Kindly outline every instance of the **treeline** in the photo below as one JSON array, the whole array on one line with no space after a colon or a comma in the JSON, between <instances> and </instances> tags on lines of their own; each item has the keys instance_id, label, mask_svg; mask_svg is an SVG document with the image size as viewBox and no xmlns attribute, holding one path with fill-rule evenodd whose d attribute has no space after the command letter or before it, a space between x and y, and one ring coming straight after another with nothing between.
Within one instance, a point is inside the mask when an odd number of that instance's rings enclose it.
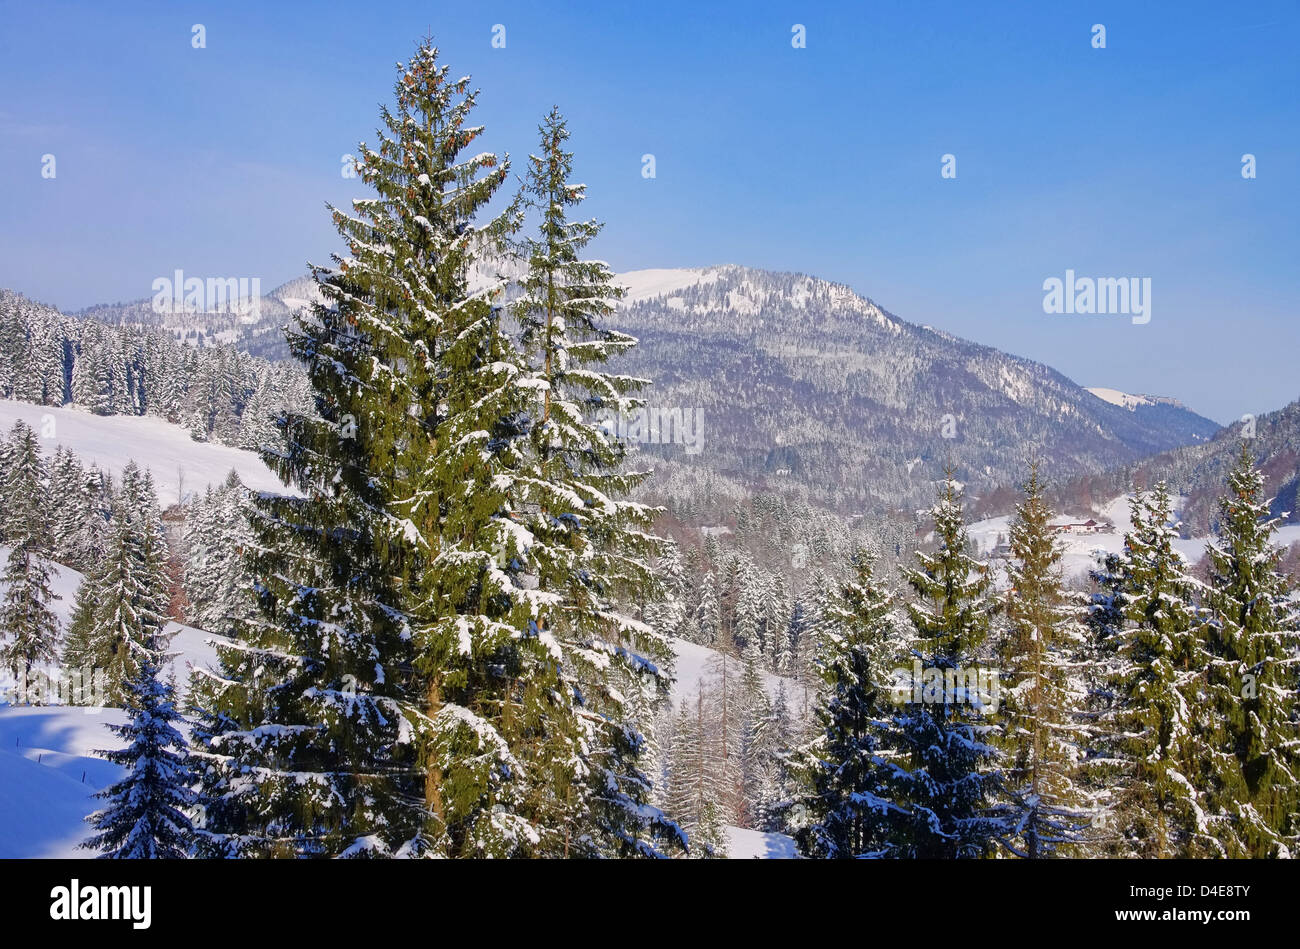
<instances>
[{"instance_id":1,"label":"treeline","mask_svg":"<svg viewBox=\"0 0 1300 949\"><path fill-rule=\"evenodd\" d=\"M185 426L196 440L214 440L239 447L258 448L274 435L271 419L280 409L308 405L305 380L296 366L270 363L228 347L196 348L185 345L167 330L109 327L94 321L72 318L6 290L0 290L0 396L47 406L70 405L103 415L152 415Z\"/></svg>"},{"instance_id":2,"label":"treeline","mask_svg":"<svg viewBox=\"0 0 1300 949\"><path fill-rule=\"evenodd\" d=\"M132 463L125 468L118 484L93 466L85 469L74 455L60 447L48 462L42 455L36 433L21 420L0 444L0 508L7 512L0 527L0 541L10 547L4 574L5 598L0 610L0 662L15 679L41 672L94 670L106 693L88 698L120 705L146 652L159 664L164 660L162 632L170 616L179 584L151 476ZM84 572L65 637L51 607L57 597L51 588L52 565L56 561ZM34 691L26 693L29 702L47 699Z\"/></svg>"},{"instance_id":3,"label":"treeline","mask_svg":"<svg viewBox=\"0 0 1300 949\"><path fill-rule=\"evenodd\" d=\"M1093 575L1094 592L1084 601L1064 590L1049 510L1036 470L1028 480L1011 531L1012 558L1005 588L995 589L990 567L968 556L960 490L949 481L933 513L938 546L906 574L909 597L878 581L868 557L857 560L857 578L841 590L841 622L821 644L818 662L823 684L815 740L790 755L803 789L786 800L783 819L806 855L824 857L980 857L987 856L1276 857L1293 855L1300 832L1296 676L1300 628L1294 580L1283 573L1261 476L1244 444L1220 500L1208 583L1194 579L1172 543L1177 536L1168 487L1161 482L1134 496L1124 552L1108 556Z\"/></svg>"}]
</instances>

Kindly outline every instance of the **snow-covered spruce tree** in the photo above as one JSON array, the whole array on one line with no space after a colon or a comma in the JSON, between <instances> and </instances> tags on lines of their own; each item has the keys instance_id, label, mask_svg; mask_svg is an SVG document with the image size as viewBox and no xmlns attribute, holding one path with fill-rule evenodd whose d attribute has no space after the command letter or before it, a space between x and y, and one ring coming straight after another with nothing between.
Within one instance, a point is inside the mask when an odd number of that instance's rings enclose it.
<instances>
[{"instance_id":1,"label":"snow-covered spruce tree","mask_svg":"<svg viewBox=\"0 0 1300 949\"><path fill-rule=\"evenodd\" d=\"M121 487L116 497L104 557L85 577L80 587L64 653L65 663L71 667L104 670L107 701L118 706L129 701L129 683L136 678L140 664L147 660L160 665L165 647L162 632L167 620L168 586L166 541L150 476L130 462L123 471Z\"/></svg>"},{"instance_id":2,"label":"snow-covered spruce tree","mask_svg":"<svg viewBox=\"0 0 1300 949\"><path fill-rule=\"evenodd\" d=\"M1079 787L1093 803L1094 811L1084 848L1088 854L1113 855L1123 852L1122 837L1118 830L1117 808L1121 799L1120 789L1129 779L1127 764L1120 754L1114 734L1119 710L1123 704L1120 647L1126 626L1125 611L1129 584L1128 567L1123 553L1101 552L1089 574L1092 586L1086 611L1087 638L1082 658L1082 685L1085 695L1076 719L1087 742L1077 777Z\"/></svg>"},{"instance_id":3,"label":"snow-covered spruce tree","mask_svg":"<svg viewBox=\"0 0 1300 949\"><path fill-rule=\"evenodd\" d=\"M84 325L73 365L71 395L73 403L81 408L99 415L109 415L114 411L112 385L105 348L107 334L99 324L87 319Z\"/></svg>"},{"instance_id":4,"label":"snow-covered spruce tree","mask_svg":"<svg viewBox=\"0 0 1300 949\"><path fill-rule=\"evenodd\" d=\"M707 689L705 680L698 681L694 703L682 702L675 720L669 749L667 803L668 811L686 833L690 857L703 858L724 856L726 845L725 822L725 798L729 792L718 747L720 740L717 724L716 696Z\"/></svg>"},{"instance_id":5,"label":"snow-covered spruce tree","mask_svg":"<svg viewBox=\"0 0 1300 949\"><path fill-rule=\"evenodd\" d=\"M4 536L11 548L4 571L5 594L0 606L0 663L18 677L37 663L52 661L57 655L58 623L49 605L56 597L50 589L51 572L46 557L50 554L51 529L47 475L35 432L23 422L17 422L14 427L8 448L7 469L4 485Z\"/></svg>"},{"instance_id":6,"label":"snow-covered spruce tree","mask_svg":"<svg viewBox=\"0 0 1300 949\"><path fill-rule=\"evenodd\" d=\"M906 820L906 812L894 802L897 792L890 784L892 772L882 721L896 712L889 686L892 669L902 660L907 640L901 630L904 620L892 595L874 578L871 558L861 553L855 560L856 576L842 588L841 601L828 607L833 619L824 631L816 664L825 686L814 713L821 733L799 754L798 771L804 790L790 816L799 850L808 857L835 858L894 856L899 845L890 828Z\"/></svg>"},{"instance_id":7,"label":"snow-covered spruce tree","mask_svg":"<svg viewBox=\"0 0 1300 949\"><path fill-rule=\"evenodd\" d=\"M16 297L10 293L0 294L0 398L12 398L19 369L19 358L21 342L25 335L25 331L21 318ZM0 441L4 440L0 433Z\"/></svg>"},{"instance_id":8,"label":"snow-covered spruce tree","mask_svg":"<svg viewBox=\"0 0 1300 949\"><path fill-rule=\"evenodd\" d=\"M240 415L239 429L236 441L240 447L255 451L269 445L273 445L278 437L274 422L279 413L282 401L274 391L274 382L269 368L263 368L258 377L254 388Z\"/></svg>"},{"instance_id":9,"label":"snow-covered spruce tree","mask_svg":"<svg viewBox=\"0 0 1300 949\"><path fill-rule=\"evenodd\" d=\"M159 670L152 657L160 645L155 643L138 665L126 686L128 717L126 724L106 726L126 742L125 748L96 752L102 757L125 768L125 777L94 795L106 804L86 819L98 832L80 846L100 852L101 859L179 859L188 856L194 841L194 831L187 810L194 804L193 779L186 741L176 725L182 719L175 706L172 686L160 679Z\"/></svg>"},{"instance_id":10,"label":"snow-covered spruce tree","mask_svg":"<svg viewBox=\"0 0 1300 949\"><path fill-rule=\"evenodd\" d=\"M499 578L493 559L467 553L460 589L432 590L427 574L446 579L461 536L472 537L497 506L476 493L478 460L468 450L456 457L460 485L430 484L430 465L456 450L445 429L453 381L450 351L479 356L483 341L465 332L481 325L491 306L466 286L475 214L505 178L493 155L456 160L481 130L465 124L474 99L466 80L450 81L427 43L398 72L396 112L382 108L378 151L363 147L357 170L378 196L354 201L356 216L330 209L350 255L313 272L324 301L303 314L288 335L291 352L304 364L314 391L315 413L286 413L281 422L285 445L262 456L301 496L257 494L250 515L255 536L248 558L260 614L239 627L237 644L221 650L222 674L196 686L203 708L205 853L286 856L472 855L487 836L477 819L516 807L490 782L517 784L518 766L486 715L500 714L513 626L461 616L466 599L500 603L498 584L483 588L477 577ZM483 447L472 429L460 433L477 453Z\"/></svg>"},{"instance_id":11,"label":"snow-covered spruce tree","mask_svg":"<svg viewBox=\"0 0 1300 949\"><path fill-rule=\"evenodd\" d=\"M24 320L26 332L19 337L13 398L41 405L62 405L65 400L64 359L64 341L60 315L49 308L30 306Z\"/></svg>"},{"instance_id":12,"label":"snow-covered spruce tree","mask_svg":"<svg viewBox=\"0 0 1300 949\"><path fill-rule=\"evenodd\" d=\"M700 645L712 646L717 643L720 629L720 605L715 574L710 571L705 574L700 586L699 602L696 612L696 623L695 627L698 631Z\"/></svg>"},{"instance_id":13,"label":"snow-covered spruce tree","mask_svg":"<svg viewBox=\"0 0 1300 949\"><path fill-rule=\"evenodd\" d=\"M209 485L201 496L195 492L185 506L182 539L185 551L184 588L190 604L187 622L198 627L219 632L219 628L209 624L204 612L204 604L216 598L216 583L213 579L219 546L214 538L215 520L219 508L213 486ZM242 573L242 560L236 556L236 565Z\"/></svg>"},{"instance_id":14,"label":"snow-covered spruce tree","mask_svg":"<svg viewBox=\"0 0 1300 949\"><path fill-rule=\"evenodd\" d=\"M739 780L736 797L740 805L737 821L740 826L751 828L757 826L755 810L756 797L764 770L768 762L764 730L771 713L771 705L763 681L763 655L756 639L747 643L741 658L742 665L737 694Z\"/></svg>"},{"instance_id":15,"label":"snow-covered spruce tree","mask_svg":"<svg viewBox=\"0 0 1300 949\"><path fill-rule=\"evenodd\" d=\"M898 756L892 780L897 789L895 801L906 814L890 812L888 837L893 855L923 858L966 858L987 856L1011 829L1007 812L997 803L1001 790L999 731L980 680L991 674L984 646L997 605L990 593L991 581L986 566L969 556L960 487L948 472L932 514L938 547L934 554L917 551L919 565L905 574L917 597L907 608L918 638L912 656L924 669L919 703L914 690L886 728L885 744Z\"/></svg>"},{"instance_id":16,"label":"snow-covered spruce tree","mask_svg":"<svg viewBox=\"0 0 1300 949\"><path fill-rule=\"evenodd\" d=\"M801 594L803 609L795 679L803 683L814 682L819 688L824 685L819 660L824 639L834 631L834 621L831 617L839 593L823 569L814 570Z\"/></svg>"},{"instance_id":17,"label":"snow-covered spruce tree","mask_svg":"<svg viewBox=\"0 0 1300 949\"><path fill-rule=\"evenodd\" d=\"M791 711L785 683L781 682L758 731L758 762L755 787L750 791L752 823L759 829L770 832L782 832L786 826L786 817L795 792L795 778L791 760L795 744L795 724Z\"/></svg>"},{"instance_id":18,"label":"snow-covered spruce tree","mask_svg":"<svg viewBox=\"0 0 1300 949\"><path fill-rule=\"evenodd\" d=\"M98 514L95 508L95 498L86 491L87 482L86 473L75 454L59 445L50 467L50 499L53 554L60 563L81 571L86 570L93 561L93 554L89 542Z\"/></svg>"},{"instance_id":19,"label":"snow-covered spruce tree","mask_svg":"<svg viewBox=\"0 0 1300 949\"><path fill-rule=\"evenodd\" d=\"M90 668L94 658L96 613L101 597L102 573L105 561L99 561L83 574L83 578L76 591L73 608L64 640L61 658L65 668L79 670Z\"/></svg>"},{"instance_id":20,"label":"snow-covered spruce tree","mask_svg":"<svg viewBox=\"0 0 1300 949\"><path fill-rule=\"evenodd\" d=\"M36 539L40 544L47 544L50 538L51 521L48 466L42 456L38 438L34 430L22 420L17 420L10 432L5 449L4 478L0 491L4 504L0 517L0 527L6 542L23 537Z\"/></svg>"},{"instance_id":21,"label":"snow-covered spruce tree","mask_svg":"<svg viewBox=\"0 0 1300 949\"><path fill-rule=\"evenodd\" d=\"M678 545L675 541L666 540L657 556L652 560L652 573L657 582L653 591L647 589L643 595L649 597L642 611L642 620L667 638L684 638L692 642L699 636L689 627L695 621L688 604L690 592Z\"/></svg>"},{"instance_id":22,"label":"snow-covered spruce tree","mask_svg":"<svg viewBox=\"0 0 1300 949\"><path fill-rule=\"evenodd\" d=\"M765 652L770 670L782 676L790 674L793 655L789 631L792 602L781 573L778 569L772 575L772 581L765 598Z\"/></svg>"},{"instance_id":23,"label":"snow-covered spruce tree","mask_svg":"<svg viewBox=\"0 0 1300 949\"><path fill-rule=\"evenodd\" d=\"M736 592L732 633L736 648L743 652L753 642L762 654L765 613L764 607L766 596L764 571L746 556L736 558Z\"/></svg>"},{"instance_id":24,"label":"snow-covered spruce tree","mask_svg":"<svg viewBox=\"0 0 1300 949\"><path fill-rule=\"evenodd\" d=\"M315 272L323 299L289 340L313 381L319 418L288 416L286 450L267 459L305 498L256 498L253 568L263 611L224 655L224 679L212 682L204 725L213 775L205 780L216 822L208 838L225 850L294 854L504 856L563 851L573 775L582 739L557 642L538 621L561 594L537 590L512 513L527 454L529 372L501 328L494 286L471 290L470 268L506 230L505 216L479 226L476 217L506 177L506 167L490 153L458 158L483 131L467 124L476 99L467 78L452 81L427 42L401 71L395 112L384 108L378 150L361 148L360 175L379 197L354 202L355 216L333 211L351 255Z\"/></svg>"},{"instance_id":25,"label":"snow-covered spruce tree","mask_svg":"<svg viewBox=\"0 0 1300 949\"><path fill-rule=\"evenodd\" d=\"M513 384L525 397L530 426L525 463L516 471L507 512L515 529L507 536L508 558L535 581L538 597L532 622L542 643L557 649L566 702L572 702L572 712L555 709L551 715L572 714L581 729L569 758L577 785L567 798L565 820L583 831L565 838L563 853L586 855L657 854L657 839L673 840L676 830L647 806L649 785L637 762L643 740L627 706L627 694L640 692L639 706L652 709L667 694L671 656L666 637L680 623L681 561L675 545L650 535L650 524L657 511L624 499L649 473L625 470L627 446L610 431L609 420L643 404L635 395L648 381L607 372L602 364L636 344L635 339L605 326L621 294L606 263L581 259L582 251L601 229L597 221L570 221L567 213L584 199L585 187L570 183L573 156L564 146L569 134L562 116L554 108L541 124L539 154L531 155L524 187L525 203L541 217L536 235L520 240L519 253L528 263L513 308L530 376ZM645 618L663 624L659 629L630 617L625 606L640 599L663 605ZM663 582L657 585L648 560L657 556Z\"/></svg>"},{"instance_id":26,"label":"snow-covered spruce tree","mask_svg":"<svg viewBox=\"0 0 1300 949\"><path fill-rule=\"evenodd\" d=\"M1220 498L1216 534L1207 550L1211 566L1210 586L1206 599L1211 610L1208 714L1200 717L1210 727L1197 743L1203 772L1195 782L1206 819L1205 848L1215 856L1240 857L1293 856L1300 831L1300 744L1296 718L1297 694L1296 656L1300 653L1300 622L1292 588L1279 566L1283 552L1273 541L1279 520L1269 514L1269 503L1263 494L1263 479L1245 442L1229 478L1226 493Z\"/></svg>"},{"instance_id":27,"label":"snow-covered spruce tree","mask_svg":"<svg viewBox=\"0 0 1300 949\"><path fill-rule=\"evenodd\" d=\"M1114 705L1101 716L1104 761L1118 763L1110 780L1114 823L1114 848L1120 855L1150 857L1195 856L1207 830L1192 781L1207 750L1198 739L1206 712L1207 624L1195 602L1198 586L1174 544L1178 536L1168 487L1161 481L1149 491L1135 493L1130 505L1132 529L1125 535L1125 551L1112 571L1122 579L1119 625L1103 632L1104 647L1112 655L1104 661L1113 669Z\"/></svg>"},{"instance_id":28,"label":"snow-covered spruce tree","mask_svg":"<svg viewBox=\"0 0 1300 949\"><path fill-rule=\"evenodd\" d=\"M1028 859L1073 853L1089 822L1091 811L1075 777L1088 740L1073 715L1082 703L1077 672L1086 639L1078 608L1064 589L1060 565L1062 552L1050 523L1052 514L1045 501L1036 463L1032 465L1010 528L1011 561L1008 568L1007 628L1002 650L1003 691L1001 705L1004 734L1006 789L1017 813L1006 845Z\"/></svg>"},{"instance_id":29,"label":"snow-covered spruce tree","mask_svg":"<svg viewBox=\"0 0 1300 949\"><path fill-rule=\"evenodd\" d=\"M246 590L247 579L241 552L251 541L245 505L248 494L233 470L224 482L193 501L186 512L185 542L189 552L185 569L184 584L191 606L188 622L211 632L225 633L234 621L251 618L255 611L254 602Z\"/></svg>"}]
</instances>

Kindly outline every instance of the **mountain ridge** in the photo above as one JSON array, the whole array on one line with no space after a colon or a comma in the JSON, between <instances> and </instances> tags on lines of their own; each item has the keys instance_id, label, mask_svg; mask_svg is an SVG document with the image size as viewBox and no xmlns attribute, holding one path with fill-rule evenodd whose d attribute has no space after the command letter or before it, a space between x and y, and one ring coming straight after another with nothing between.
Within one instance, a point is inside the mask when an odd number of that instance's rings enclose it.
<instances>
[{"instance_id":1,"label":"mountain ridge","mask_svg":"<svg viewBox=\"0 0 1300 949\"><path fill-rule=\"evenodd\" d=\"M773 488L789 478L851 507L923 503L948 462L977 490L1020 478L1031 456L1045 457L1066 475L1098 472L1181 445L1202 442L1220 428L1215 422L1165 402L1130 409L1107 403L1048 365L903 320L845 285L812 276L727 265L709 268L633 271L618 276L632 288L620 311L619 326L642 340L627 358L634 372L657 380L651 397L660 404L702 407L720 421L710 425L719 455L711 465L720 474ZM775 426L755 417L775 406L799 417ZM871 481L876 486L852 498L834 487ZM662 449L656 453L675 465L680 461ZM685 490L692 479L676 471Z\"/></svg>"},{"instance_id":2,"label":"mountain ridge","mask_svg":"<svg viewBox=\"0 0 1300 949\"><path fill-rule=\"evenodd\" d=\"M1097 473L1213 436L1220 426L1165 398L1148 398L1115 405L1043 363L901 319L845 284L803 274L725 264L690 268L652 268L618 273L614 280L628 289L610 322L642 341L620 360L620 368L655 381L648 397L652 406L671 412L694 412L707 432L706 450L688 459L674 442L642 446L665 469L658 481L667 500L681 493L733 494L752 489L791 491L852 512L923 504L949 463L977 491L1018 479L1031 458L1045 458L1062 478ZM273 361L289 358L280 330L297 308L319 298L310 277L302 275L261 295L255 323L236 313L155 313L147 300L88 308L79 315L113 325L162 325L196 346L223 343ZM512 271L518 262L488 263L473 279L486 279L486 271Z\"/></svg>"}]
</instances>

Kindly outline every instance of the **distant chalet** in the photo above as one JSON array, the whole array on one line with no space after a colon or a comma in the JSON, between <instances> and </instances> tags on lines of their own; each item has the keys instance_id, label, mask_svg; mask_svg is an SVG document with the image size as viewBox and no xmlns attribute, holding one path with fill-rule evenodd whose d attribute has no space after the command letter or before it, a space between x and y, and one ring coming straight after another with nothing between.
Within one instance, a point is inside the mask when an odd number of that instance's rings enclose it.
<instances>
[{"instance_id":1,"label":"distant chalet","mask_svg":"<svg viewBox=\"0 0 1300 949\"><path fill-rule=\"evenodd\" d=\"M1080 534L1112 533L1114 529L1113 525L1100 523L1091 518L1085 521L1079 522L1069 521L1054 523L1051 526L1056 533Z\"/></svg>"}]
</instances>

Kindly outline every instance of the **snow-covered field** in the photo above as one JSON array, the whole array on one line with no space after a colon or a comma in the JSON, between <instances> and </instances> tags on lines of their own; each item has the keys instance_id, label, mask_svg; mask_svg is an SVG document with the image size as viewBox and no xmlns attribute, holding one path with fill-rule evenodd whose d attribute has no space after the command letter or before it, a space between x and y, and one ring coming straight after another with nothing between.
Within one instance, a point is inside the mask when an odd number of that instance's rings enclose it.
<instances>
[{"instance_id":1,"label":"snow-covered field","mask_svg":"<svg viewBox=\"0 0 1300 949\"><path fill-rule=\"evenodd\" d=\"M1090 534L1063 533L1058 535L1063 552L1062 565L1066 578L1085 578L1089 570L1095 566L1099 553L1122 552L1124 535L1132 526L1129 514L1129 495L1123 495L1101 506L1095 519L1103 523L1113 523L1114 532ZM1011 515L975 522L969 526L968 533L982 555L994 552L999 540L1009 543ZM1207 538L1176 539L1174 546L1190 564L1196 564L1204 555ZM1300 524L1279 531L1278 543L1287 545L1300 537ZM1058 517L1053 522L1073 522L1076 518Z\"/></svg>"},{"instance_id":2,"label":"snow-covered field","mask_svg":"<svg viewBox=\"0 0 1300 949\"><path fill-rule=\"evenodd\" d=\"M727 836L727 858L732 859L796 859L798 855L794 839L783 834L746 829L728 825L725 829Z\"/></svg>"},{"instance_id":3,"label":"snow-covered field","mask_svg":"<svg viewBox=\"0 0 1300 949\"><path fill-rule=\"evenodd\" d=\"M675 671L676 679L670 694L674 708L698 695L700 679L713 680L721 675L721 654L711 648L675 638L671 643L676 656ZM806 702L810 703L813 699L812 691L793 679L780 677L764 671L764 681L769 695L775 697L781 685L785 687L788 703L793 711L801 711ZM728 676L735 676L738 681L741 672L741 665L738 659L728 658Z\"/></svg>"},{"instance_id":4,"label":"snow-covered field","mask_svg":"<svg viewBox=\"0 0 1300 949\"><path fill-rule=\"evenodd\" d=\"M45 453L52 454L60 443L74 452L85 465L93 464L117 477L130 460L152 472L160 502L165 507L177 501L182 485L187 496L223 481L233 468L247 487L257 490L285 490L283 485L255 453L218 444L194 442L184 428L150 416L99 416L72 408L55 408L10 400L0 400L0 429L7 433L16 420L23 420L35 430Z\"/></svg>"},{"instance_id":5,"label":"snow-covered field","mask_svg":"<svg viewBox=\"0 0 1300 949\"><path fill-rule=\"evenodd\" d=\"M94 750L115 747L119 744L104 724L124 722L126 713L118 709L91 710L74 707L0 707L0 859L43 857L88 857L92 854L75 849L90 831L83 818L98 807L92 793L118 779L121 768L92 755Z\"/></svg>"}]
</instances>

